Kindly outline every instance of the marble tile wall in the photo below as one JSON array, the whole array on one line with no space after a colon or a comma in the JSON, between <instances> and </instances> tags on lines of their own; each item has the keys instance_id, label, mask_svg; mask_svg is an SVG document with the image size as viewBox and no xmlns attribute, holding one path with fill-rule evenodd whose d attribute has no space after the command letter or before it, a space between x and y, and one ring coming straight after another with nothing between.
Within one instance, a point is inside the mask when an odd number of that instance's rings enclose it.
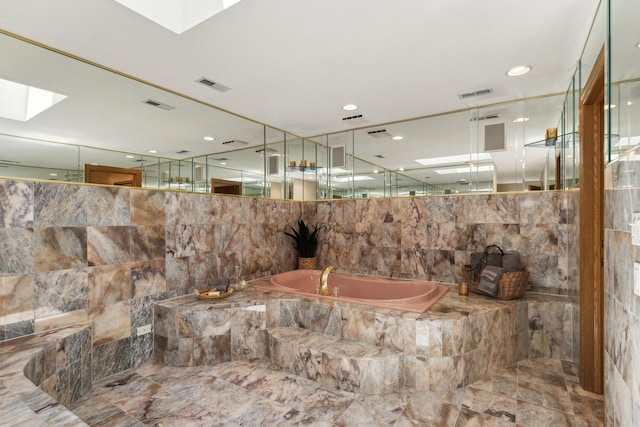
<instances>
[{"instance_id":1,"label":"marble tile wall","mask_svg":"<svg viewBox=\"0 0 640 427\"><path fill-rule=\"evenodd\" d=\"M295 268L295 255L283 231L299 217L323 226L324 242L319 251L319 266L334 264L347 271L388 276L422 278L452 282L460 279L460 266L469 261L470 252L482 250L486 244L497 243L509 252L518 251L531 275L531 291L570 296L577 294L577 262L573 248L577 192L539 192L507 194L347 200L320 202L296 202L145 190L11 180L0 180L0 331L0 340L88 321L93 323L94 379L99 379L149 360L153 351L153 334L136 336L137 328L153 322L153 302L193 292L194 287L204 287L211 278L234 278L236 265L240 265L240 276L249 279ZM578 310L569 310L574 317Z\"/></svg>"},{"instance_id":2,"label":"marble tile wall","mask_svg":"<svg viewBox=\"0 0 640 427\"><path fill-rule=\"evenodd\" d=\"M615 426L640 425L640 263L640 183L640 163L623 158L605 169L605 383L606 425Z\"/></svg>"},{"instance_id":3,"label":"marble tile wall","mask_svg":"<svg viewBox=\"0 0 640 427\"><path fill-rule=\"evenodd\" d=\"M0 180L0 341L68 325L93 322L93 377L97 380L151 359L153 350L153 334L137 336L137 327L153 323L153 302L176 296L192 293L195 287L205 288L212 278L234 279L238 265L238 276L249 279L293 269L297 260L282 231L302 214L301 203L214 195L113 188L97 186L12 180Z\"/></svg>"},{"instance_id":4,"label":"marble tile wall","mask_svg":"<svg viewBox=\"0 0 640 427\"><path fill-rule=\"evenodd\" d=\"M344 200L316 202L314 207L306 207L305 215L324 227L324 240L319 251L320 265L332 264L355 273L402 277L423 278L447 282L461 281L461 266L468 263L470 253L483 250L488 244L497 244L507 252L517 252L521 255L523 264L530 274L530 290L546 294L577 295L577 276L578 263L570 249L574 244L577 192L531 192L482 195L466 195Z\"/></svg>"}]
</instances>

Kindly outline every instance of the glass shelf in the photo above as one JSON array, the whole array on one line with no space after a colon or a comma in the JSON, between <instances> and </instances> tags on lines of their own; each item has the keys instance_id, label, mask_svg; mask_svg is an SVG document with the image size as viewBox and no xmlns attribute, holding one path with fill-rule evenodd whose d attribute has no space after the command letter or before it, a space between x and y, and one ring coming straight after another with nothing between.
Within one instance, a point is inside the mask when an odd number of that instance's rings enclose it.
<instances>
[{"instance_id":1,"label":"glass shelf","mask_svg":"<svg viewBox=\"0 0 640 427\"><path fill-rule=\"evenodd\" d=\"M563 140L563 138L565 142L571 142L576 134L578 132L572 132L559 135L555 138L548 141L544 139L526 144L525 143L525 147L542 148L555 147L558 139Z\"/></svg>"}]
</instances>

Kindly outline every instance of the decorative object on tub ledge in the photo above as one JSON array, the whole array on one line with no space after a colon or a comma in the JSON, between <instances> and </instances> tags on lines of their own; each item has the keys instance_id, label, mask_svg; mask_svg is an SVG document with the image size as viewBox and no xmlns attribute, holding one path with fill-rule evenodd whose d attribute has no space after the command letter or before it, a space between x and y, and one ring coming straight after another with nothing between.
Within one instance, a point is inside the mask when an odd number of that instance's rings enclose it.
<instances>
[{"instance_id":1,"label":"decorative object on tub ledge","mask_svg":"<svg viewBox=\"0 0 640 427\"><path fill-rule=\"evenodd\" d=\"M298 231L291 227L291 232L285 232L285 234L293 239L293 246L298 254L298 269L316 269L316 253L319 243L319 235L321 227L315 226L312 232L304 221L301 218L298 222Z\"/></svg>"},{"instance_id":2,"label":"decorative object on tub ledge","mask_svg":"<svg viewBox=\"0 0 640 427\"><path fill-rule=\"evenodd\" d=\"M483 253L473 253L471 257L472 264L464 265L462 271L463 279L468 285L468 290L474 293L492 296L498 299L505 300L517 299L523 296L528 282L528 272L522 270L519 253L505 253L498 245L488 245ZM486 277L481 287L483 273ZM497 285L489 282L497 280Z\"/></svg>"},{"instance_id":3,"label":"decorative object on tub ledge","mask_svg":"<svg viewBox=\"0 0 640 427\"><path fill-rule=\"evenodd\" d=\"M211 288L203 291L195 290L195 294L198 299L218 299L225 298L229 296L233 293L233 289L230 285L230 281L227 279L214 279L211 283Z\"/></svg>"}]
</instances>

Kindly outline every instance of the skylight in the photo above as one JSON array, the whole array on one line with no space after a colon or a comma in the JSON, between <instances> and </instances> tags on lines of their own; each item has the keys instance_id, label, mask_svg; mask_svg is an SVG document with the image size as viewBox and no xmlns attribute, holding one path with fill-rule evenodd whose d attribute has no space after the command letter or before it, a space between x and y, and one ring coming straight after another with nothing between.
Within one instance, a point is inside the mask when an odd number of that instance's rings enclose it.
<instances>
[{"instance_id":1,"label":"skylight","mask_svg":"<svg viewBox=\"0 0 640 427\"><path fill-rule=\"evenodd\" d=\"M414 160L418 163L425 166L430 166L450 164L463 163L472 161L476 162L480 161L491 160L492 158L490 154L486 153L473 153L463 155L440 157L436 158L418 159Z\"/></svg>"},{"instance_id":2,"label":"skylight","mask_svg":"<svg viewBox=\"0 0 640 427\"><path fill-rule=\"evenodd\" d=\"M0 79L0 117L13 120L26 121L30 119L61 101L68 96L59 94L46 90L29 86L8 80Z\"/></svg>"},{"instance_id":3,"label":"skylight","mask_svg":"<svg viewBox=\"0 0 640 427\"><path fill-rule=\"evenodd\" d=\"M164 27L177 34L181 34L213 16L218 13L240 1L241 0L116 0L117 2L152 21Z\"/></svg>"}]
</instances>

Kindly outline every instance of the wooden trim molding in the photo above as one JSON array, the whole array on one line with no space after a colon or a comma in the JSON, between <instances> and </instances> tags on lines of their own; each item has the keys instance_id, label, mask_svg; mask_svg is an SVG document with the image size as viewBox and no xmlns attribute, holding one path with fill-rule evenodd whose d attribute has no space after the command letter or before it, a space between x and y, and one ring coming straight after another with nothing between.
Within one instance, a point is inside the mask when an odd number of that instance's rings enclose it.
<instances>
[{"instance_id":1,"label":"wooden trim molding","mask_svg":"<svg viewBox=\"0 0 640 427\"><path fill-rule=\"evenodd\" d=\"M586 84L580 100L580 141L581 145L580 174L580 213L580 342L580 383L585 390L597 393L604 394L604 255L604 163L604 47L600 53Z\"/></svg>"}]
</instances>

